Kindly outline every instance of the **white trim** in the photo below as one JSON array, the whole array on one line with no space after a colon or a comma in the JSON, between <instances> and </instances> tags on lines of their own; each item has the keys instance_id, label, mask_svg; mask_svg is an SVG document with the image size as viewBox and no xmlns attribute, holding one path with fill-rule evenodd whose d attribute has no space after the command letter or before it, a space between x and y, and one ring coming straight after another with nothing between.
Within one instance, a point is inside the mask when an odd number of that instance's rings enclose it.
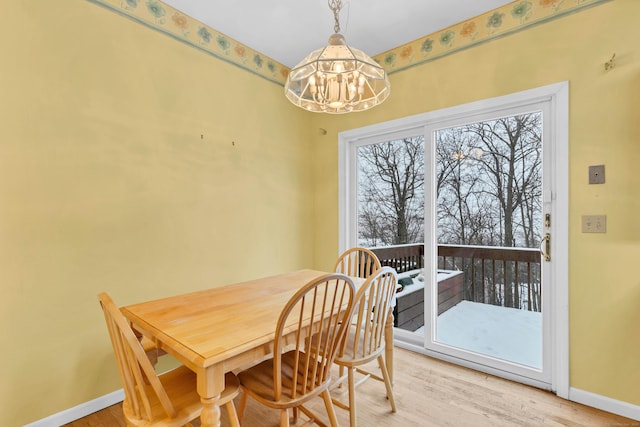
<instances>
[{"instance_id":1,"label":"white trim","mask_svg":"<svg viewBox=\"0 0 640 427\"><path fill-rule=\"evenodd\" d=\"M552 335L554 350L552 356L552 375L555 394L568 400L570 387L569 376L569 273L568 269L569 263L569 163L569 82L563 82L554 85L554 95L551 100L551 114L554 118L553 139L556 143L553 149L553 156L552 179L554 183L556 194L552 194L554 211L552 213L553 229L552 254L553 260L552 267L553 285L551 290L554 308L552 312L554 329Z\"/></svg>"},{"instance_id":2,"label":"white trim","mask_svg":"<svg viewBox=\"0 0 640 427\"><path fill-rule=\"evenodd\" d=\"M91 414L120 402L124 400L124 392L122 388L109 394L97 398L60 412L26 425L23 427L49 427L60 426L77 420Z\"/></svg>"},{"instance_id":3,"label":"white trim","mask_svg":"<svg viewBox=\"0 0 640 427\"><path fill-rule=\"evenodd\" d=\"M640 406L635 405L625 402L575 388L569 388L569 400L608 412L629 418L640 422Z\"/></svg>"},{"instance_id":4,"label":"white trim","mask_svg":"<svg viewBox=\"0 0 640 427\"><path fill-rule=\"evenodd\" d=\"M120 402L124 399L124 393L121 389L42 419L23 426L26 427L49 427L60 426L74 421ZM617 400L593 393L570 387L567 397L559 396L568 400L615 414L635 420L640 421L640 406ZM410 344L406 342L396 342L396 346L427 356L454 363L477 370L477 367L466 366L457 360L453 361L441 355L433 354L424 348L421 342ZM495 375L490 369L482 370L488 374ZM402 330L397 330L396 334L402 334Z\"/></svg>"},{"instance_id":5,"label":"white trim","mask_svg":"<svg viewBox=\"0 0 640 427\"><path fill-rule=\"evenodd\" d=\"M411 116L413 117L400 119L350 131L341 132L338 136L338 166L339 234L338 238L339 248L338 255L350 247L357 246L357 236L357 215L350 214L357 211L357 202L354 197L357 193L357 150L359 146L381 142L398 137L415 136L422 135L423 128L421 124L410 127L400 126L400 123L414 123L406 119L414 120L421 116ZM369 129L368 133L363 129Z\"/></svg>"}]
</instances>

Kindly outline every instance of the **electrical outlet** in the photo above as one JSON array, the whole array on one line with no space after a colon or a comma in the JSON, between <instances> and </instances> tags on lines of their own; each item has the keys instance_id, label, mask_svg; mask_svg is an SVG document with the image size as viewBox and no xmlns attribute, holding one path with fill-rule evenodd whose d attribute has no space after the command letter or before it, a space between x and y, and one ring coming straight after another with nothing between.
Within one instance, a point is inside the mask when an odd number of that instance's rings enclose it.
<instances>
[{"instance_id":1,"label":"electrical outlet","mask_svg":"<svg viewBox=\"0 0 640 427\"><path fill-rule=\"evenodd\" d=\"M606 215L582 215L582 233L606 233Z\"/></svg>"}]
</instances>

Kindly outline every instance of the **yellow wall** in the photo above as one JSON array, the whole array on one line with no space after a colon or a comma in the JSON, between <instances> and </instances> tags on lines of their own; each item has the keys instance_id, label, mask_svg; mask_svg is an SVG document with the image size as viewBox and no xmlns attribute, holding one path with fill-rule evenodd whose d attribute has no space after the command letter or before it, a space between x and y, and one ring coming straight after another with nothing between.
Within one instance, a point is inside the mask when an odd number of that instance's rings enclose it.
<instances>
[{"instance_id":1,"label":"yellow wall","mask_svg":"<svg viewBox=\"0 0 640 427\"><path fill-rule=\"evenodd\" d=\"M330 267L338 250L337 233L337 132L371 124L520 91L561 81L570 81L570 228L569 232L570 316L570 385L575 388L640 406L640 335L636 332L640 321L640 275L636 267L640 258L640 181L638 166L640 157L640 29L637 19L640 14L640 3L636 0L615 0L446 57L390 76L392 92L388 102L368 112L342 116L314 116L311 127L328 129L327 136L316 135L314 144L316 184L321 183L316 194L316 206L330 206L336 214L319 221L314 228L316 233L316 263L319 269ZM607 233L601 235L580 233L581 214L607 214ZM588 165L606 164L606 184L588 186L587 181ZM605 73L603 65L615 51L617 60L614 70Z\"/></svg>"},{"instance_id":2,"label":"yellow wall","mask_svg":"<svg viewBox=\"0 0 640 427\"><path fill-rule=\"evenodd\" d=\"M0 339L3 345L0 354L0 426L17 426L43 418L121 388L96 294L107 290L119 305L306 267L313 266L309 125L309 116L286 101L279 86L84 0L56 2L37 0L5 3L3 13L10 18L0 28L0 131Z\"/></svg>"}]
</instances>

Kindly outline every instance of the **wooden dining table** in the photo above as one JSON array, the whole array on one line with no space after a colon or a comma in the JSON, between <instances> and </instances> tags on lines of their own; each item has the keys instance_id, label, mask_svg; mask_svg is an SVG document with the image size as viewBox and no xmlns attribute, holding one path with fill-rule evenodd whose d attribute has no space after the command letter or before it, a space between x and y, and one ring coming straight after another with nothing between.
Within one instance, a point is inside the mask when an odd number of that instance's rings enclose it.
<instances>
[{"instance_id":1,"label":"wooden dining table","mask_svg":"<svg viewBox=\"0 0 640 427\"><path fill-rule=\"evenodd\" d=\"M250 365L271 354L277 321L284 306L297 290L310 281L328 273L315 270L300 270L283 274L140 303L122 307L121 311L143 335L155 342L158 347L173 356L197 374L197 390L203 405L200 424L204 427L220 426L220 411L218 399L225 386L224 381L225 373ZM385 332L386 362L391 378L393 378L393 315L390 310ZM353 278L357 289L365 280Z\"/></svg>"}]
</instances>

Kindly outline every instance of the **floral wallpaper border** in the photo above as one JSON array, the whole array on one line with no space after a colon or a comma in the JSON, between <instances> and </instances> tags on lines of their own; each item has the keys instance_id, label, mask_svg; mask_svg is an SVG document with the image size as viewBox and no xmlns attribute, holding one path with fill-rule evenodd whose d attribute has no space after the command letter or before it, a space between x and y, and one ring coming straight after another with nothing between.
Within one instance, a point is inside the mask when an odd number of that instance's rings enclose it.
<instances>
[{"instance_id":1,"label":"floral wallpaper border","mask_svg":"<svg viewBox=\"0 0 640 427\"><path fill-rule=\"evenodd\" d=\"M607 2L612 0L517 0L478 16L372 57L376 61L382 65L389 74L409 68L413 66L434 60L461 50L501 37L523 30L533 25L540 24L597 4Z\"/></svg>"},{"instance_id":2,"label":"floral wallpaper border","mask_svg":"<svg viewBox=\"0 0 640 427\"><path fill-rule=\"evenodd\" d=\"M522 30L533 25L540 24L597 4L613 0L516 0L506 5L372 57L391 74L419 64L431 61L478 44ZM233 64L275 83L283 85L289 72L288 67L254 50L168 5L159 0L87 0L91 2L105 7L208 53L215 57Z\"/></svg>"},{"instance_id":3,"label":"floral wallpaper border","mask_svg":"<svg viewBox=\"0 0 640 427\"><path fill-rule=\"evenodd\" d=\"M257 51L246 46L218 31L158 0L87 0L93 3L103 6L131 19L168 35L179 41L189 44L215 57L238 66L270 81L283 85L289 72L289 68Z\"/></svg>"}]
</instances>

